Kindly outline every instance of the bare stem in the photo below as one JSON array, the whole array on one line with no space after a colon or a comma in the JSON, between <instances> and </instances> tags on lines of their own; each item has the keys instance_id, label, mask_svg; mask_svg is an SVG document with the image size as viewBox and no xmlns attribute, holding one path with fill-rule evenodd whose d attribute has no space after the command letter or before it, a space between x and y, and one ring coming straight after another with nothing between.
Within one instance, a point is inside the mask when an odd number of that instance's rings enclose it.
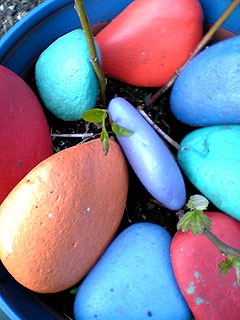
<instances>
[{"instance_id":1,"label":"bare stem","mask_svg":"<svg viewBox=\"0 0 240 320\"><path fill-rule=\"evenodd\" d=\"M235 0L231 2L231 3L228 7L215 23L213 25L201 40L197 46L180 68L177 69L173 75L166 84L155 93L152 97L147 99L149 101L146 101L146 105L149 106L172 86L177 77L186 65L198 54L200 50L204 48L206 44L210 41L213 36L225 21L231 14L240 3L240 0Z\"/></svg>"},{"instance_id":2,"label":"bare stem","mask_svg":"<svg viewBox=\"0 0 240 320\"><path fill-rule=\"evenodd\" d=\"M155 124L154 123L151 119L143 110L139 110L139 111L141 114L154 129L168 142L176 149L178 150L179 148L179 144L175 141L169 136L161 129Z\"/></svg>"},{"instance_id":3,"label":"bare stem","mask_svg":"<svg viewBox=\"0 0 240 320\"><path fill-rule=\"evenodd\" d=\"M100 85L100 86L101 99L102 103L104 109L106 105L106 80L103 73L101 66L98 59L96 50L93 37L91 30L90 25L87 14L86 9L84 4L84 0L75 0L75 9L80 19L85 36L86 37L89 49L90 56L90 60L92 64L99 81Z\"/></svg>"},{"instance_id":4,"label":"bare stem","mask_svg":"<svg viewBox=\"0 0 240 320\"><path fill-rule=\"evenodd\" d=\"M223 255L229 257L227 256L231 256L234 258L238 260L240 260L240 250L237 249L227 245L223 242L216 236L210 231L206 228L202 226L203 231L203 235L205 235L209 241L211 241L214 245L220 252Z\"/></svg>"}]
</instances>

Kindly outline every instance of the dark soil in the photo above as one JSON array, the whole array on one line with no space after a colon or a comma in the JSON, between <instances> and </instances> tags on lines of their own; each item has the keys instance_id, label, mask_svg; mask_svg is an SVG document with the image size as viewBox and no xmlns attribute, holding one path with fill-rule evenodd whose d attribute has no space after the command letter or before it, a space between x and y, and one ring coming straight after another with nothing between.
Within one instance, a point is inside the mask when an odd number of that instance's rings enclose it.
<instances>
[{"instance_id":1,"label":"dark soil","mask_svg":"<svg viewBox=\"0 0 240 320\"><path fill-rule=\"evenodd\" d=\"M109 79L107 87L107 100L109 102L113 98L117 96L124 98L137 108L139 107L144 109L154 122L156 124L177 142L180 143L182 139L192 128L182 124L174 118L170 111L169 104L169 92L167 92L150 107L145 107L145 99L148 94L156 92L157 88L145 88L128 85L115 80ZM129 165L129 171L130 181L128 197L126 208L118 233L130 225L137 222L148 222L155 223L164 227L173 236L176 232L176 225L178 221L176 213L164 207L147 192ZM98 138L102 129L93 124L89 124L83 120L72 122L68 122L57 119L44 108L50 129L52 133L82 133L91 132ZM45 303L61 314L67 317L73 318L73 309L74 295L70 293L71 289L65 290L67 291L49 295L36 295L41 302ZM54 137L52 140L54 151L57 152L83 142L83 139L69 138L64 138ZM186 180L186 185L189 196L199 192ZM36 88L33 70L28 82L38 96ZM178 151L170 146L169 147L175 157ZM110 126L108 129L111 130Z\"/></svg>"}]
</instances>

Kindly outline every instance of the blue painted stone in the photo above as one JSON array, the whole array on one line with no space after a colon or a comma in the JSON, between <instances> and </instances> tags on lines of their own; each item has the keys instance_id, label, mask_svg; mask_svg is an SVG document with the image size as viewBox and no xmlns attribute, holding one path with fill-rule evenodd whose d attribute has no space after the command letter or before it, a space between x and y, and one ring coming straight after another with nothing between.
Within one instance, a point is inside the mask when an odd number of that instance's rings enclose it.
<instances>
[{"instance_id":1,"label":"blue painted stone","mask_svg":"<svg viewBox=\"0 0 240 320\"><path fill-rule=\"evenodd\" d=\"M136 223L126 229L113 241L100 259L87 276L80 286L75 299L74 306L74 314L76 320L88 320L92 319L113 320L137 320L152 319L183 320L191 318L191 314L187 305L177 285L173 272L170 257L170 252L171 236L164 228L154 224L148 223Z\"/></svg>"},{"instance_id":2,"label":"blue painted stone","mask_svg":"<svg viewBox=\"0 0 240 320\"><path fill-rule=\"evenodd\" d=\"M179 76L174 85L171 93L170 102L171 109L176 118L187 124L197 126L202 126L226 124L236 124L240 123L240 60L239 56L240 48L240 35L232 38L216 43L195 57L184 69Z\"/></svg>"},{"instance_id":3,"label":"blue painted stone","mask_svg":"<svg viewBox=\"0 0 240 320\"><path fill-rule=\"evenodd\" d=\"M116 136L128 160L136 174L144 186L152 196L168 208L172 210L177 210L181 208L186 201L186 193L184 181L182 175L176 162L168 148L154 130L134 107L128 102L122 98L115 98L110 101L108 109L113 121L133 132L133 134L127 137Z\"/></svg>"},{"instance_id":4,"label":"blue painted stone","mask_svg":"<svg viewBox=\"0 0 240 320\"><path fill-rule=\"evenodd\" d=\"M202 7L204 16L204 22L211 24L214 24L216 21L222 14L232 2L232 0L199 0L200 3ZM240 25L239 21L240 13L240 7L239 5L224 23L223 22L222 28L237 34L240 34Z\"/></svg>"},{"instance_id":5,"label":"blue painted stone","mask_svg":"<svg viewBox=\"0 0 240 320\"><path fill-rule=\"evenodd\" d=\"M87 110L93 108L96 104L99 86L97 78L91 62L89 59L89 52L87 42L84 33L82 29L77 29L59 38L48 47L40 56L36 64L35 72L37 88L46 107L57 117L63 120L78 120L82 118L82 113ZM99 49L97 49L99 57L100 56Z\"/></svg>"},{"instance_id":6,"label":"blue painted stone","mask_svg":"<svg viewBox=\"0 0 240 320\"><path fill-rule=\"evenodd\" d=\"M178 153L178 161L182 169L192 183L218 208L238 220L240 220L240 160L240 126L236 125L228 126L216 126L201 128L194 131L189 134L182 140Z\"/></svg>"}]
</instances>

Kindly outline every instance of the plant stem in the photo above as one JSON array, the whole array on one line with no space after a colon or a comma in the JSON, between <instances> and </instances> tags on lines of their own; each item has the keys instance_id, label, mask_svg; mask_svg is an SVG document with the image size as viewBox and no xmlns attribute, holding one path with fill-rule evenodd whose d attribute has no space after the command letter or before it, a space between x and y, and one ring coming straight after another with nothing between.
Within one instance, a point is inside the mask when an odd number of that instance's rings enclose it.
<instances>
[{"instance_id":1,"label":"plant stem","mask_svg":"<svg viewBox=\"0 0 240 320\"><path fill-rule=\"evenodd\" d=\"M75 0L75 9L80 19L85 36L87 40L90 56L90 60L92 64L99 81L100 85L100 86L101 99L102 103L104 109L106 105L106 80L103 73L101 66L98 59L93 37L91 30L89 21L84 3L84 0Z\"/></svg>"},{"instance_id":2,"label":"plant stem","mask_svg":"<svg viewBox=\"0 0 240 320\"><path fill-rule=\"evenodd\" d=\"M175 141L169 136L161 129L155 124L154 123L150 117L142 110L139 110L139 111L141 114L154 129L168 142L176 149L178 150L179 148L179 144Z\"/></svg>"},{"instance_id":3,"label":"plant stem","mask_svg":"<svg viewBox=\"0 0 240 320\"><path fill-rule=\"evenodd\" d=\"M225 21L231 14L240 3L240 0L234 0L228 7L215 23L213 25L201 40L197 46L180 68L177 69L173 75L163 87L161 88L151 97L148 96L146 99L146 105L149 106L172 86L177 77L183 69L199 52L211 39L213 36Z\"/></svg>"},{"instance_id":4,"label":"plant stem","mask_svg":"<svg viewBox=\"0 0 240 320\"><path fill-rule=\"evenodd\" d=\"M231 256L240 261L240 250L239 250L227 245L223 242L209 230L202 226L203 232L204 232L203 235L205 235L208 239L208 240L212 242L216 248L220 251L221 254L228 257L229 256Z\"/></svg>"},{"instance_id":5,"label":"plant stem","mask_svg":"<svg viewBox=\"0 0 240 320\"><path fill-rule=\"evenodd\" d=\"M228 257L229 256L230 256L240 261L240 250L237 249L230 246L229 246L223 242L212 232L201 224L201 227L203 231L203 235L219 250L221 254ZM180 221L182 219L185 213L182 209L177 212L176 213L176 214Z\"/></svg>"}]
</instances>

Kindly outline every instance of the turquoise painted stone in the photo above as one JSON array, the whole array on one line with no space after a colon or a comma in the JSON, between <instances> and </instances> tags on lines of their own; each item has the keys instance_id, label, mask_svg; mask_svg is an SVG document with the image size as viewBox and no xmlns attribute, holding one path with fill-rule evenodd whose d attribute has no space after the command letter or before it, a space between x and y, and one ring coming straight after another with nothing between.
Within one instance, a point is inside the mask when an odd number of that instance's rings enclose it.
<instances>
[{"instance_id":1,"label":"turquoise painted stone","mask_svg":"<svg viewBox=\"0 0 240 320\"><path fill-rule=\"evenodd\" d=\"M135 108L123 98L118 97L111 100L108 107L109 112L113 121L133 132L132 135L125 137L117 136L118 141L122 148L128 160L134 171L144 186L153 197L171 210L179 210L186 203L186 191L184 181L178 165L172 154L164 142L157 134L155 131Z\"/></svg>"},{"instance_id":2,"label":"turquoise painted stone","mask_svg":"<svg viewBox=\"0 0 240 320\"><path fill-rule=\"evenodd\" d=\"M179 231L174 236L171 245L171 259L174 272L178 285L196 320L240 320L240 306L239 301L240 291L240 287L237 282L237 275L234 267L223 277L219 272L218 264L226 259L205 236L194 236L190 231L186 233ZM206 212L207 216L212 220L213 224L212 232L220 239L229 245L240 250L240 223L227 215L219 212Z\"/></svg>"},{"instance_id":3,"label":"turquoise painted stone","mask_svg":"<svg viewBox=\"0 0 240 320\"><path fill-rule=\"evenodd\" d=\"M187 135L182 141L178 153L178 163L191 182L218 208L238 220L240 220L240 160L240 126L236 125L230 126L216 126L201 128L194 131Z\"/></svg>"},{"instance_id":4,"label":"turquoise painted stone","mask_svg":"<svg viewBox=\"0 0 240 320\"><path fill-rule=\"evenodd\" d=\"M173 113L177 119L189 125L198 126L203 126L229 124L240 124L240 61L239 55L240 49L240 35L232 38L216 43L196 56L184 69L180 74L173 87L170 99L170 106Z\"/></svg>"},{"instance_id":5,"label":"turquoise painted stone","mask_svg":"<svg viewBox=\"0 0 240 320\"><path fill-rule=\"evenodd\" d=\"M126 229L113 241L100 259L87 276L80 286L75 299L74 306L74 314L76 320L91 320L89 319L118 320L122 319L129 320L142 320L147 319L158 320L162 319L171 320L186 320L191 318L191 313L178 287L173 273L170 256L170 252L171 236L164 228L154 224L148 223L136 223Z\"/></svg>"},{"instance_id":6,"label":"turquoise painted stone","mask_svg":"<svg viewBox=\"0 0 240 320\"><path fill-rule=\"evenodd\" d=\"M40 56L37 61L35 70L36 82L39 93L46 107L57 117L63 120L78 120L82 118L82 113L87 110L93 108L96 104L99 86L97 78L91 62L89 59L89 52L87 42L84 33L82 29L77 29L59 38L48 47ZM100 57L99 49L98 54Z\"/></svg>"}]
</instances>

